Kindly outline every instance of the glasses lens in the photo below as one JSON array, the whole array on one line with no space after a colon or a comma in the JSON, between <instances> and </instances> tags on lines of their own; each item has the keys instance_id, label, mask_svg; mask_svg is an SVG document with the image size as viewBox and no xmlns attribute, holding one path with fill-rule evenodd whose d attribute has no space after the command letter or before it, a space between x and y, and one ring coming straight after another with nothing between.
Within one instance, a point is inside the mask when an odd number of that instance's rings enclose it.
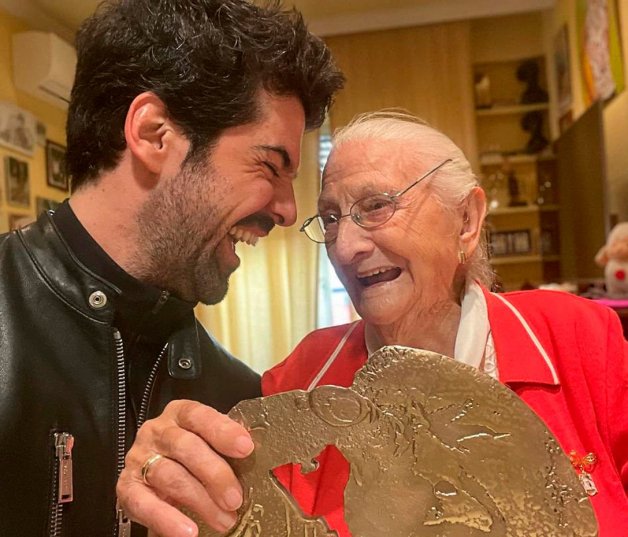
<instances>
[{"instance_id":1,"label":"glasses lens","mask_svg":"<svg viewBox=\"0 0 628 537\"><path fill-rule=\"evenodd\" d=\"M317 216L312 219L300 229L305 232L306 236L311 240L318 243L325 243L325 234L322 223L321 218Z\"/></svg>"},{"instance_id":2,"label":"glasses lens","mask_svg":"<svg viewBox=\"0 0 628 537\"><path fill-rule=\"evenodd\" d=\"M395 210L395 205L393 200L389 197L382 194L365 197L358 201L352 206L351 211L352 220L357 224L365 228L377 226L386 222L391 218Z\"/></svg>"}]
</instances>

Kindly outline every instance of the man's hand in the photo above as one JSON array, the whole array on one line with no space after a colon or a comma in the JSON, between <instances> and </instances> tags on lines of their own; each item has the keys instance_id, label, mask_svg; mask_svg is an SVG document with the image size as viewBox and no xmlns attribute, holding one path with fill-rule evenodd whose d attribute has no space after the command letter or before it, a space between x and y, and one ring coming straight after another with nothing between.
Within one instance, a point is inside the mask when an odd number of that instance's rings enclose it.
<instances>
[{"instance_id":1,"label":"man's hand","mask_svg":"<svg viewBox=\"0 0 628 537\"><path fill-rule=\"evenodd\" d=\"M136 440L126 456L125 465L117 484L117 494L120 504L130 519L144 525L162 537L196 537L198 529L195 524L174 506L184 506L199 515L201 519L216 530L224 532L236 523L236 511L242 503L242 491L239 483L229 465L222 457L244 458L252 452L254 445L246 429L226 416L209 407L193 401L178 400L168 404L161 416L145 422L138 432Z\"/></svg>"}]
</instances>

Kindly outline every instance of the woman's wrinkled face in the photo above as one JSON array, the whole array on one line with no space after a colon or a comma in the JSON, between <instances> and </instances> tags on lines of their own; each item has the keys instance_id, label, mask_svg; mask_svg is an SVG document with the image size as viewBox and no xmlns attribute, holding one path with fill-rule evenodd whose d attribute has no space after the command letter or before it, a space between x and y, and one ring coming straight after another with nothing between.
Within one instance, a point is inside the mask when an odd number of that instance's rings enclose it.
<instances>
[{"instance_id":1,"label":"woman's wrinkled face","mask_svg":"<svg viewBox=\"0 0 628 537\"><path fill-rule=\"evenodd\" d=\"M396 211L389 221L374 229L363 229L348 218L340 219L337 240L327 245L328 255L339 277L345 286L357 311L367 323L377 325L388 325L413 314L416 318L438 310L455 301L454 278L458 262L460 223L456 215L439 204L430 190L430 183L438 173L447 173L446 166L426 179L399 198ZM426 172L439 164L438 160L421 162L411 157L404 141L381 141L365 139L345 142L332 151L323 175L323 184L318 206L320 215L347 215L353 203L366 196L384 192L393 194L405 188Z\"/></svg>"}]
</instances>

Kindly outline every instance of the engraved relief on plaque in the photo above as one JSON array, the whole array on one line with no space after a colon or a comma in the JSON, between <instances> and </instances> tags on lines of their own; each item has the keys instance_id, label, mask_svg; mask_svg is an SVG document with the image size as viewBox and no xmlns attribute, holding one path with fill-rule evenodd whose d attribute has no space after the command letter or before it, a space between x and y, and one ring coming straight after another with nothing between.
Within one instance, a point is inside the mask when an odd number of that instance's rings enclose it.
<instances>
[{"instance_id":1,"label":"engraved relief on plaque","mask_svg":"<svg viewBox=\"0 0 628 537\"><path fill-rule=\"evenodd\" d=\"M586 537L598 535L592 507L568 459L542 421L511 390L486 375L440 354L401 347L385 347L372 355L349 388L322 385L309 392L295 391L241 402L229 414L250 429L256 448L248 459L230 461L243 486L244 500L236 526L225 535L232 537L335 537L323 518L307 516L271 472L274 468L289 463L301 464L303 473L317 469L316 457L327 446L335 446L349 462L351 472L344 493L346 522L353 537L464 537L553 535ZM199 522L202 537L221 535Z\"/></svg>"}]
</instances>

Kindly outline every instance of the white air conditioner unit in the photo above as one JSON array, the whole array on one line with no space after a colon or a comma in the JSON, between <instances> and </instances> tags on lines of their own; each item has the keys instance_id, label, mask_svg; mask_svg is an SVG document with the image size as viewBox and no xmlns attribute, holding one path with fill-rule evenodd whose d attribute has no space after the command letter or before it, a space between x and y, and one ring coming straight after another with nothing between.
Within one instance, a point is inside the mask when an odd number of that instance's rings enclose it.
<instances>
[{"instance_id":1,"label":"white air conditioner unit","mask_svg":"<svg viewBox=\"0 0 628 537\"><path fill-rule=\"evenodd\" d=\"M55 34L46 32L34 31L13 34L13 70L15 86L21 90L64 109L67 109L76 68L76 53L74 48Z\"/></svg>"}]
</instances>

